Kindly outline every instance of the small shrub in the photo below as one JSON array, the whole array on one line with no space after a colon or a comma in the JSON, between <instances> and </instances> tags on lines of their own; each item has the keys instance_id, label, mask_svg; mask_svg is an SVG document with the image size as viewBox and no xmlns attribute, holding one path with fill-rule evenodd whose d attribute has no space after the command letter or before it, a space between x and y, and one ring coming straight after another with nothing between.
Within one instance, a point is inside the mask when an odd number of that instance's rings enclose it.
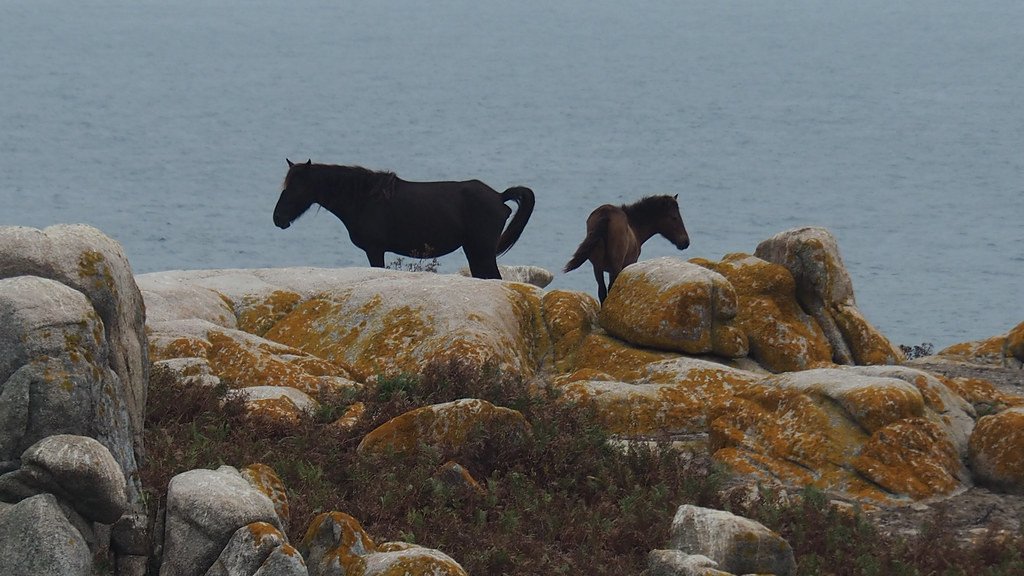
<instances>
[{"instance_id":1,"label":"small shrub","mask_svg":"<svg viewBox=\"0 0 1024 576\"><path fill-rule=\"evenodd\" d=\"M386 265L387 269L412 272L428 272L435 273L439 270L440 264L436 257L429 260L422 259L418 259L408 262L402 257L396 257L394 260Z\"/></svg>"}]
</instances>

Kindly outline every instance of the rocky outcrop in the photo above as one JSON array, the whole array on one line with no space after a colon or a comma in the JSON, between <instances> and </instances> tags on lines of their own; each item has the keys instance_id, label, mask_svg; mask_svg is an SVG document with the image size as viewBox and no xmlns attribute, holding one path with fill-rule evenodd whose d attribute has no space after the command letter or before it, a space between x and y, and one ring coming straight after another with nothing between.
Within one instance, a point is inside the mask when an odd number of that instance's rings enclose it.
<instances>
[{"instance_id":1,"label":"rocky outcrop","mask_svg":"<svg viewBox=\"0 0 1024 576\"><path fill-rule=\"evenodd\" d=\"M834 363L842 364L891 364L901 362L904 358L902 352L866 321L855 304L852 282L842 261L835 239L827 229L816 227L805 227L786 231L761 242L753 254L763 260L784 266L795 279L798 299L801 305L818 323L832 347Z\"/></svg>"},{"instance_id":2,"label":"rocky outcrop","mask_svg":"<svg viewBox=\"0 0 1024 576\"><path fill-rule=\"evenodd\" d=\"M86 402L81 397L72 403L92 412L92 430L60 430L97 438L114 454L130 481L136 477L136 463L143 455L142 431L149 374L144 305L122 246L95 228L83 225L57 225L43 230L21 227L0 227L0 278L4 283L0 296L0 384L15 377L17 384L4 384L4 397L13 402L16 388L33 387L37 393L45 382L71 388L69 395L83 395L79 388L92 389ZM47 435L47 430L28 427L14 451ZM64 420L64 416L48 415L32 419L38 421ZM133 503L137 497L136 488L128 491ZM9 454L0 454L0 461L10 458Z\"/></svg>"},{"instance_id":3,"label":"rocky outcrop","mask_svg":"<svg viewBox=\"0 0 1024 576\"><path fill-rule=\"evenodd\" d=\"M318 398L373 384L379 378L419 372L432 362L455 357L478 364L487 362L553 388L552 401L593 408L599 422L624 440L676 435L752 481L818 487L862 503L899 504L955 494L976 481L1008 491L1022 491L1019 398L970 379L951 380L900 363L902 356L859 312L833 238L822 228L792 230L761 243L754 255L730 254L720 262L663 258L636 263L621 274L603 307L586 293L541 290L528 284L376 269L302 269L168 272L132 277L119 246L89 227L59 227L48 230L0 229L0 566L57 574L85 574L97 552L116 548L118 574L143 574L150 545L138 508L137 466L149 363L184 387L226 385L251 414L292 421L318 409ZM438 574L463 574L461 566L442 552L394 543L376 545L353 518L331 511L314 522L302 543L294 548L282 530L289 521L288 493L270 467L258 463L247 468L185 471L168 486L166 519L155 539L162 548L161 574L388 574L410 564ZM671 549L651 553L651 574L788 572L787 544L738 520L686 508ZM410 410L362 437L361 451L405 451L419 447L454 448L493 428L530 435L530 425L520 412L470 398ZM993 362L1016 359L1024 324L991 342ZM454 463L437 472L440 480L480 488L464 469ZM332 425L352 429L365 415L355 403ZM66 544L42 549L10 544L30 538L45 543L52 533ZM730 536L714 541L702 538L709 532ZM144 297L148 335L142 327Z\"/></svg>"},{"instance_id":4,"label":"rocky outcrop","mask_svg":"<svg viewBox=\"0 0 1024 576\"><path fill-rule=\"evenodd\" d=\"M144 412L149 375L143 301L121 246L92 227L62 225L41 230L19 227L0 227L0 498L11 522L25 522L23 514L38 515L42 524L18 527L19 532L10 532L11 526L0 526L6 548L0 552L0 566L26 566L11 573L83 574L81 564L91 569L92 558L103 558L123 568L122 574L140 574L145 570L148 538L138 467L144 452L142 439ZM57 540L30 535L44 525L53 527Z\"/></svg>"}]
</instances>

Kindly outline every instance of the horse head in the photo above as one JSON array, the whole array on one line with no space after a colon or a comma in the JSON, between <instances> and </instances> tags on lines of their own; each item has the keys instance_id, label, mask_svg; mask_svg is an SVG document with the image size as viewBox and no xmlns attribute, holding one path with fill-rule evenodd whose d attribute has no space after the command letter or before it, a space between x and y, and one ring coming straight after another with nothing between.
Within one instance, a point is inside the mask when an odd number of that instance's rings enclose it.
<instances>
[{"instance_id":1,"label":"horse head","mask_svg":"<svg viewBox=\"0 0 1024 576\"><path fill-rule=\"evenodd\" d=\"M665 195L659 198L662 205L656 231L675 245L679 250L683 250L689 247L690 243L689 237L682 218L680 212L677 199L678 195L670 196Z\"/></svg>"},{"instance_id":2,"label":"horse head","mask_svg":"<svg viewBox=\"0 0 1024 576\"><path fill-rule=\"evenodd\" d=\"M314 203L315 199L312 186L312 164L311 159L304 163L296 164L287 159L289 169L284 181L281 194L274 210L273 217L274 224L282 229L286 229Z\"/></svg>"}]
</instances>

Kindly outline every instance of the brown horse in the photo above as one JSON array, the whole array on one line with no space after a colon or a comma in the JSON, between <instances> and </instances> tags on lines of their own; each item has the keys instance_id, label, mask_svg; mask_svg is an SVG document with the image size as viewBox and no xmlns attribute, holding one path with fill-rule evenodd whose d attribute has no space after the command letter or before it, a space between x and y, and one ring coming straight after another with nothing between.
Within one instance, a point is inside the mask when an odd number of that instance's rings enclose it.
<instances>
[{"instance_id":1,"label":"brown horse","mask_svg":"<svg viewBox=\"0 0 1024 576\"><path fill-rule=\"evenodd\" d=\"M623 268L638 261L642 244L656 234L660 234L670 241L681 251L689 246L689 238L679 211L677 196L660 195L646 197L633 204L619 206L603 205L594 210L587 219L587 235L563 270L568 272L577 268L589 259L592 264L597 282L599 299L603 304L608 292ZM609 274L607 289L604 280L605 271Z\"/></svg>"},{"instance_id":2,"label":"brown horse","mask_svg":"<svg viewBox=\"0 0 1024 576\"><path fill-rule=\"evenodd\" d=\"M534 207L534 193L527 187L512 187L501 194L478 180L455 182L410 182L400 179L392 172L376 172L360 167L305 163L296 164L288 160L289 169L273 215L274 224L285 230L315 202L335 214L346 226L353 244L365 251L372 267L384 267L384 253L389 252L415 258L434 258L462 248L474 277L500 279L496 258L511 248L523 231ZM503 228L512 211L504 202L515 201L519 206L507 228Z\"/></svg>"}]
</instances>

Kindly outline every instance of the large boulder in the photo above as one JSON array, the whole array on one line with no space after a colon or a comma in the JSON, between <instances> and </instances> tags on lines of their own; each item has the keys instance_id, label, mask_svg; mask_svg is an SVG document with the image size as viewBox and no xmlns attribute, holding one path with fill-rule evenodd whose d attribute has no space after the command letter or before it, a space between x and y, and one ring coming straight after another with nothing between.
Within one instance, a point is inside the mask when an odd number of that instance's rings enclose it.
<instances>
[{"instance_id":1,"label":"large boulder","mask_svg":"<svg viewBox=\"0 0 1024 576\"><path fill-rule=\"evenodd\" d=\"M725 277L704 267L667 256L631 264L619 275L600 311L600 324L613 336L639 346L689 354L712 354L729 358L746 356L749 351L746 335L733 324L739 310L735 290Z\"/></svg>"},{"instance_id":2,"label":"large boulder","mask_svg":"<svg viewBox=\"0 0 1024 576\"><path fill-rule=\"evenodd\" d=\"M357 520L347 514L335 511L321 514L313 520L298 548L308 565L310 576L341 576L352 573L354 566L361 557L376 551L376 545Z\"/></svg>"},{"instance_id":3,"label":"large boulder","mask_svg":"<svg viewBox=\"0 0 1024 576\"><path fill-rule=\"evenodd\" d=\"M690 505L683 505L678 508L671 527L670 549L679 550L687 554L704 556L713 560L722 571L733 574L772 574L778 576L786 576L796 572L796 563L792 548L781 536L753 520L737 516L725 511L709 509Z\"/></svg>"},{"instance_id":4,"label":"large boulder","mask_svg":"<svg viewBox=\"0 0 1024 576\"><path fill-rule=\"evenodd\" d=\"M1011 493L1024 494L1024 407L1013 407L995 414L986 416L980 419L970 439L969 449L970 463L978 483Z\"/></svg>"},{"instance_id":5,"label":"large boulder","mask_svg":"<svg viewBox=\"0 0 1024 576\"><path fill-rule=\"evenodd\" d=\"M981 341L957 343L939 351L936 355L942 359L960 362L968 362L974 364L1020 368L1024 365L1024 321L1007 332Z\"/></svg>"},{"instance_id":6,"label":"large boulder","mask_svg":"<svg viewBox=\"0 0 1024 576\"><path fill-rule=\"evenodd\" d=\"M86 519L104 524L112 524L120 518L127 508L126 484L123 472L106 447L94 439L82 436L54 435L43 439L32 446L21 456L21 468L16 471L0 476L0 501L18 501L38 494L51 493L73 508Z\"/></svg>"},{"instance_id":7,"label":"large boulder","mask_svg":"<svg viewBox=\"0 0 1024 576\"><path fill-rule=\"evenodd\" d=\"M160 570L160 576L202 576L212 567L239 529L258 522L267 523L281 533L285 529L277 515L274 503L267 495L253 485L237 470L227 465L215 470L198 469L182 473L172 478L167 488L167 498L163 558Z\"/></svg>"},{"instance_id":8,"label":"large boulder","mask_svg":"<svg viewBox=\"0 0 1024 576\"><path fill-rule=\"evenodd\" d=\"M296 549L289 545L284 534L274 526L265 522L255 522L237 529L213 565L203 576L227 576L263 574L267 576L308 576L309 572L303 559Z\"/></svg>"},{"instance_id":9,"label":"large boulder","mask_svg":"<svg viewBox=\"0 0 1024 576\"><path fill-rule=\"evenodd\" d=\"M105 410L116 412L107 419L125 418L124 422L115 422L114 426L124 428L134 453L129 457L121 446L103 437L96 437L109 448L130 479L136 476L136 462L143 457L143 428L149 373L148 348L143 300L122 247L117 242L96 229L85 225L57 225L41 230L24 227L0 227L0 278L13 279L21 275L53 280L83 295L95 311L99 332L81 335L104 340L105 357L84 358L100 372L102 384L96 389L112 400L92 399L96 408L105 403ZM21 334L18 330L37 330L35 338L46 337L40 316L60 313L52 307L52 290L43 290L34 303L22 301L17 304L27 307L21 311L9 312L0 324L0 349L9 350L0 361L0 383L6 382L16 367L38 361L41 352L33 343L17 341ZM87 346L84 341L67 341L70 350ZM61 322L77 322L82 319L64 316ZM131 490L130 496L135 502L137 490ZM122 434L111 430L109 436ZM0 294L9 292L5 287ZM13 324L15 317L21 322ZM22 293L21 299L30 295Z\"/></svg>"},{"instance_id":10,"label":"large boulder","mask_svg":"<svg viewBox=\"0 0 1024 576\"><path fill-rule=\"evenodd\" d=\"M893 345L865 319L855 302L852 282L843 262L834 238L827 229L819 227L804 227L786 231L765 240L758 245L754 255L766 261L784 266L796 280L796 294L800 303L818 323L832 347L833 359L837 364L897 364L905 359L899 348Z\"/></svg>"}]
</instances>

